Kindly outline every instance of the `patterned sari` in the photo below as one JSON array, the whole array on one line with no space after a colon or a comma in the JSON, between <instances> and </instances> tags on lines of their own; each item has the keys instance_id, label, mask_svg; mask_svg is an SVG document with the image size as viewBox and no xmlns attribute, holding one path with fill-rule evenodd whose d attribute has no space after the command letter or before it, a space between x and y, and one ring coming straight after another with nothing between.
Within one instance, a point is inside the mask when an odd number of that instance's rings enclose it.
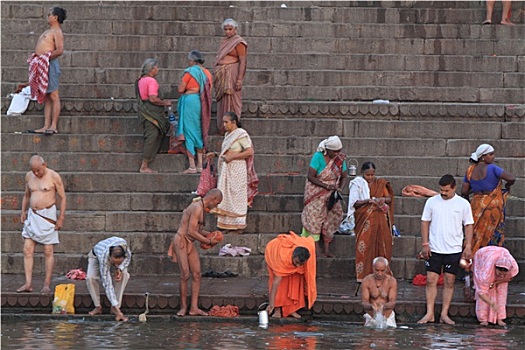
<instances>
[{"instance_id":1,"label":"patterned sari","mask_svg":"<svg viewBox=\"0 0 525 350\"><path fill-rule=\"evenodd\" d=\"M478 249L487 246L502 246L504 242L504 231L505 211L508 194L508 190L502 188L502 184L500 179L497 187L490 194L480 193L475 193L471 201L471 205L474 221L473 234L472 253L475 254ZM470 180L475 165L471 165L467 171L467 179Z\"/></svg>"},{"instance_id":2,"label":"patterned sari","mask_svg":"<svg viewBox=\"0 0 525 350\"><path fill-rule=\"evenodd\" d=\"M253 144L248 134L243 128L238 128L233 131L225 135L218 163L218 168L219 174L217 188L220 189L223 195L223 200L218 206L218 228L228 230L240 230L246 228L246 219L248 207L252 206L253 200L258 191L258 178L254 166L253 156L247 159L243 159L233 160L228 163L222 161L222 156L238 141L245 138L253 148Z\"/></svg>"},{"instance_id":3,"label":"patterned sari","mask_svg":"<svg viewBox=\"0 0 525 350\"><path fill-rule=\"evenodd\" d=\"M313 235L314 239L318 240L317 236L322 235L324 242L329 243L332 241L335 233L338 229L343 217L342 205L339 201L333 206L332 210L328 210L327 203L333 192L318 186L306 180L305 187L304 202L304 206L301 217L303 228L303 236ZM328 185L336 185L341 178L343 170L342 167L345 155L340 154L330 160L326 166L317 176L319 180Z\"/></svg>"},{"instance_id":4,"label":"patterned sari","mask_svg":"<svg viewBox=\"0 0 525 350\"><path fill-rule=\"evenodd\" d=\"M355 218L356 246L356 273L357 281L360 282L365 277L373 272L372 265L373 259L379 256L385 257L390 262L392 255L393 240L392 235L393 216L394 208L393 209L394 197L393 190L388 180L376 178L370 186L370 197L391 197L391 202L387 211L385 212L375 204L367 204L357 208L354 214Z\"/></svg>"}]
</instances>

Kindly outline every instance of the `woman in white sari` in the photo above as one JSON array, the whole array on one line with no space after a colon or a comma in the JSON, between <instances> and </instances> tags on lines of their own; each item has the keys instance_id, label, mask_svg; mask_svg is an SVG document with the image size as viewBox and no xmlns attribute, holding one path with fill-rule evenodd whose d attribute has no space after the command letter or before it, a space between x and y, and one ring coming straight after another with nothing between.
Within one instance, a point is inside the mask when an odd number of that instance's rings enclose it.
<instances>
[{"instance_id":1,"label":"woman in white sari","mask_svg":"<svg viewBox=\"0 0 525 350\"><path fill-rule=\"evenodd\" d=\"M252 206L253 199L257 193L258 185L258 180L253 161L254 157L253 144L248 133L241 127L238 116L233 112L226 112L223 117L223 124L226 131L220 154L209 152L206 157L218 156L218 181L217 188L223 193L223 200L214 212L218 215L218 219L217 228L225 230L225 233L232 232L240 233L247 227L246 220L248 207Z\"/></svg>"}]
</instances>

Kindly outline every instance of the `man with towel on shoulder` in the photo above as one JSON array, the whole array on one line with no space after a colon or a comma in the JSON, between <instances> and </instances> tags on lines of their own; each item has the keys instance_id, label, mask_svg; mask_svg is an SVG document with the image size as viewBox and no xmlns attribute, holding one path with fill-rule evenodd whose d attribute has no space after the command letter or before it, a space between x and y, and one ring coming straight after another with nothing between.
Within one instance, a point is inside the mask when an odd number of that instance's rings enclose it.
<instances>
[{"instance_id":1,"label":"man with towel on shoulder","mask_svg":"<svg viewBox=\"0 0 525 350\"><path fill-rule=\"evenodd\" d=\"M60 68L58 58L63 54L64 46L64 39L61 25L66 18L66 11L59 7L52 7L47 14L47 21L50 26L39 38L34 53L28 58L29 70L29 81L31 88L31 97L36 98L39 104L44 104L44 126L40 129L35 130L30 132L41 134L52 135L57 133L57 124L61 108L58 89L59 85Z\"/></svg>"},{"instance_id":2,"label":"man with towel on shoulder","mask_svg":"<svg viewBox=\"0 0 525 350\"><path fill-rule=\"evenodd\" d=\"M16 291L19 292L32 292L32 275L34 250L37 243L44 245L45 263L45 279L41 294L49 294L51 278L54 265L54 252L53 245L59 243L58 232L63 225L66 207L66 200L64 186L60 174L48 168L43 158L38 155L33 155L29 163L31 170L25 175L25 193L22 203L22 211L20 219L24 226L22 233L24 240L24 266L26 283ZM57 219L56 196L60 197L60 214Z\"/></svg>"},{"instance_id":3,"label":"man with towel on shoulder","mask_svg":"<svg viewBox=\"0 0 525 350\"><path fill-rule=\"evenodd\" d=\"M297 311L306 306L306 296L308 299L308 308L312 307L317 297L316 278L316 264L315 255L315 240L311 237L301 237L290 231L290 234L281 234L267 244L265 252L265 260L267 264L269 275L269 304L267 308L268 314L274 317L286 317L290 315L295 318L301 318Z\"/></svg>"}]
</instances>

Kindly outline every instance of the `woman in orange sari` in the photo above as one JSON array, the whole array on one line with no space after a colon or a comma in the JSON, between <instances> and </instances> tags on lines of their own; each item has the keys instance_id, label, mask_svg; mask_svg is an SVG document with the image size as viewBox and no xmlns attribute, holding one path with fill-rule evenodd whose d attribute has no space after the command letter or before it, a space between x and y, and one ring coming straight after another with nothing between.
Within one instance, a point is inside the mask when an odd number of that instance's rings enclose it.
<instances>
[{"instance_id":1,"label":"woman in orange sari","mask_svg":"<svg viewBox=\"0 0 525 350\"><path fill-rule=\"evenodd\" d=\"M481 144L471 156L470 162L474 164L469 167L464 178L461 193L464 198L469 199L469 194L473 193L471 205L474 221L472 249L474 255L479 248L491 245L498 246L502 246L504 241L504 232L505 208L509 190L515 181L515 177L494 164L494 148L488 144ZM501 179L507 181L503 190Z\"/></svg>"},{"instance_id":2,"label":"woman in orange sari","mask_svg":"<svg viewBox=\"0 0 525 350\"><path fill-rule=\"evenodd\" d=\"M357 281L360 282L365 277L373 272L373 260L377 257L384 257L390 262L392 255L393 240L392 236L394 192L390 184L387 180L375 177L376 165L371 162L365 162L361 169L362 177L357 177L350 182L349 209L349 216L352 211L355 218L356 246L356 273Z\"/></svg>"},{"instance_id":3,"label":"woman in orange sari","mask_svg":"<svg viewBox=\"0 0 525 350\"><path fill-rule=\"evenodd\" d=\"M213 64L213 73L214 79L213 83L217 104L217 125L222 135L225 132L222 119L226 112L233 111L240 119L242 107L242 86L247 64L247 43L242 37L237 34L238 23L229 17L221 24L226 37L222 40L216 57Z\"/></svg>"}]
</instances>

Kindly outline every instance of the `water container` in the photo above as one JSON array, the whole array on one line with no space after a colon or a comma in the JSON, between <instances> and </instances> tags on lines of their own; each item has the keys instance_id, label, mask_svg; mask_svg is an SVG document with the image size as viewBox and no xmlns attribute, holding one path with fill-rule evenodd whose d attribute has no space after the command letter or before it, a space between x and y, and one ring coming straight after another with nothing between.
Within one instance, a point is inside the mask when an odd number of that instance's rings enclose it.
<instances>
[{"instance_id":1,"label":"water container","mask_svg":"<svg viewBox=\"0 0 525 350\"><path fill-rule=\"evenodd\" d=\"M178 124L178 120L172 110L172 109L171 105L168 109L168 118L171 125L171 136L175 136L175 135L177 131Z\"/></svg>"},{"instance_id":2,"label":"water container","mask_svg":"<svg viewBox=\"0 0 525 350\"><path fill-rule=\"evenodd\" d=\"M269 304L267 301L259 306L258 311L259 327L266 329L268 328L269 320L268 311L267 313L266 308Z\"/></svg>"}]
</instances>

